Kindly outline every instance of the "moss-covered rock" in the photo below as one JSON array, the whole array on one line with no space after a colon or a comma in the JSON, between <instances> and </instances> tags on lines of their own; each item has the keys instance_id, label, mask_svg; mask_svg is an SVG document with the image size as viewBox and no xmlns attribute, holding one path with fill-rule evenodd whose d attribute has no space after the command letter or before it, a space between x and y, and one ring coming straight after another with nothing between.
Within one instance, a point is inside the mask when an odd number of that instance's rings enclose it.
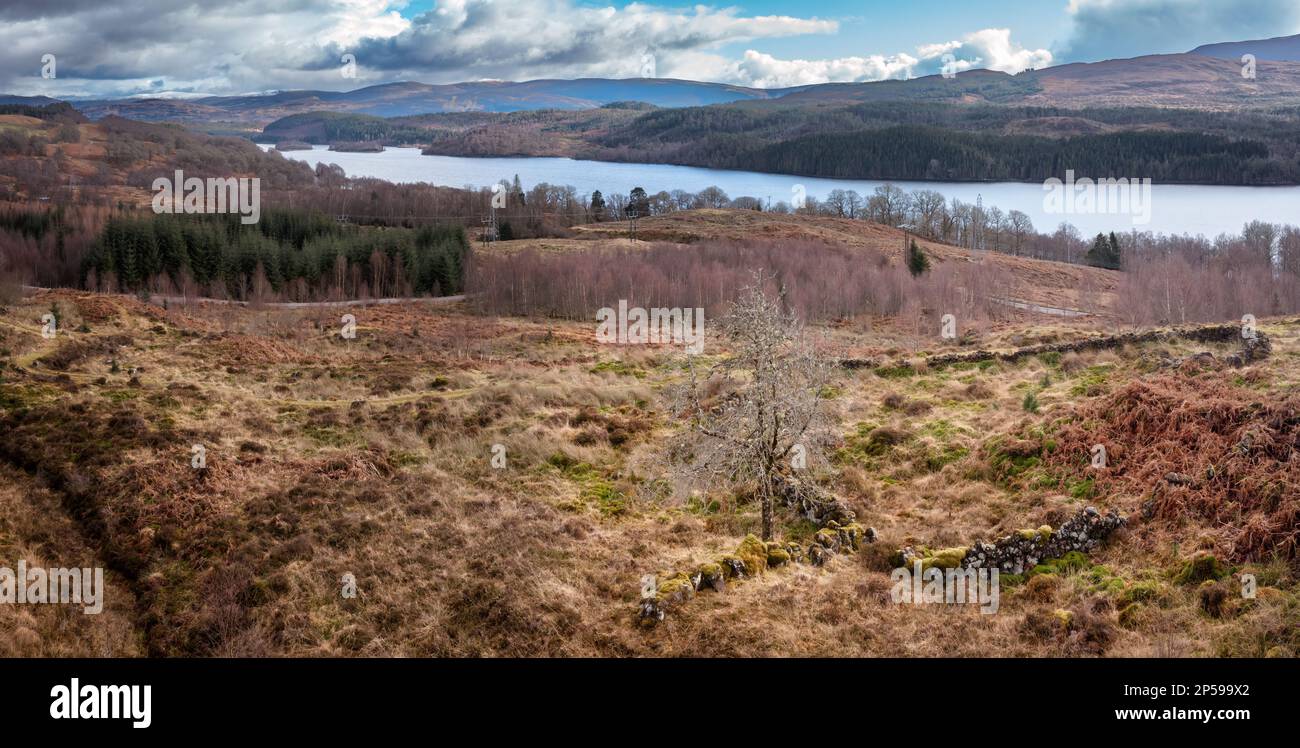
<instances>
[{"instance_id":1,"label":"moss-covered rock","mask_svg":"<svg viewBox=\"0 0 1300 748\"><path fill-rule=\"evenodd\" d=\"M835 529L829 526L818 531L814 536L814 543L832 553L838 552L840 545L840 538L837 526Z\"/></svg>"},{"instance_id":2,"label":"moss-covered rock","mask_svg":"<svg viewBox=\"0 0 1300 748\"><path fill-rule=\"evenodd\" d=\"M766 544L767 564L768 568L773 568L781 566L791 561L791 556L789 552L781 543L773 541Z\"/></svg>"},{"instance_id":3,"label":"moss-covered rock","mask_svg":"<svg viewBox=\"0 0 1300 748\"><path fill-rule=\"evenodd\" d=\"M740 544L737 548L734 555L744 563L746 576L756 576L766 571L768 554L766 544L755 535L749 534Z\"/></svg>"},{"instance_id":4,"label":"moss-covered rock","mask_svg":"<svg viewBox=\"0 0 1300 748\"><path fill-rule=\"evenodd\" d=\"M799 543L792 541L786 543L785 549L790 556L791 561L795 562L803 560L805 556L803 547Z\"/></svg>"},{"instance_id":5,"label":"moss-covered rock","mask_svg":"<svg viewBox=\"0 0 1300 748\"><path fill-rule=\"evenodd\" d=\"M841 548L849 549L853 551L859 550L862 542L867 536L866 530L859 523L853 522L836 528L837 533Z\"/></svg>"},{"instance_id":6,"label":"moss-covered rock","mask_svg":"<svg viewBox=\"0 0 1300 748\"><path fill-rule=\"evenodd\" d=\"M644 628L652 628L664 619L665 612L657 597L647 597L642 599L639 608L638 625Z\"/></svg>"},{"instance_id":7,"label":"moss-covered rock","mask_svg":"<svg viewBox=\"0 0 1300 748\"><path fill-rule=\"evenodd\" d=\"M680 572L671 576L659 579L656 596L663 608L670 608L684 603L692 598L695 592L695 585L690 575L685 572Z\"/></svg>"},{"instance_id":8,"label":"moss-covered rock","mask_svg":"<svg viewBox=\"0 0 1300 748\"><path fill-rule=\"evenodd\" d=\"M743 578L747 575L744 561L738 556L734 554L725 554L718 558L717 562L722 568L724 573L724 577L728 579L737 578Z\"/></svg>"},{"instance_id":9,"label":"moss-covered rock","mask_svg":"<svg viewBox=\"0 0 1300 748\"><path fill-rule=\"evenodd\" d=\"M1022 539L1032 541L1041 541L1045 542L1051 538L1053 534L1053 530L1050 526L1045 524L1036 529L1021 529L1016 532Z\"/></svg>"},{"instance_id":10,"label":"moss-covered rock","mask_svg":"<svg viewBox=\"0 0 1300 748\"><path fill-rule=\"evenodd\" d=\"M807 555L810 562L815 566L823 566L835 555L834 551L820 544L815 543L809 546Z\"/></svg>"},{"instance_id":11,"label":"moss-covered rock","mask_svg":"<svg viewBox=\"0 0 1300 748\"><path fill-rule=\"evenodd\" d=\"M697 567L694 577L696 582L695 586L698 591L707 588L719 592L725 589L726 574L722 565L715 562L706 562Z\"/></svg>"},{"instance_id":12,"label":"moss-covered rock","mask_svg":"<svg viewBox=\"0 0 1300 748\"><path fill-rule=\"evenodd\" d=\"M922 559L922 570L931 568L954 569L960 567L968 551L967 547L953 547L929 552Z\"/></svg>"}]
</instances>

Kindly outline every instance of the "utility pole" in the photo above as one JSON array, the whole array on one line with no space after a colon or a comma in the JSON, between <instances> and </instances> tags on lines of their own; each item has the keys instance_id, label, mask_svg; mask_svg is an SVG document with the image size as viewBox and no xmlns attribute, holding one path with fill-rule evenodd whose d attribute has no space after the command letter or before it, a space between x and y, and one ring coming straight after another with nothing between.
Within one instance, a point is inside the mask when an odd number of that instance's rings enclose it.
<instances>
[{"instance_id":1,"label":"utility pole","mask_svg":"<svg viewBox=\"0 0 1300 748\"><path fill-rule=\"evenodd\" d=\"M490 217L486 217L480 220L484 226L482 234L482 240L485 245L496 240L498 236L498 229L495 205L490 208Z\"/></svg>"}]
</instances>

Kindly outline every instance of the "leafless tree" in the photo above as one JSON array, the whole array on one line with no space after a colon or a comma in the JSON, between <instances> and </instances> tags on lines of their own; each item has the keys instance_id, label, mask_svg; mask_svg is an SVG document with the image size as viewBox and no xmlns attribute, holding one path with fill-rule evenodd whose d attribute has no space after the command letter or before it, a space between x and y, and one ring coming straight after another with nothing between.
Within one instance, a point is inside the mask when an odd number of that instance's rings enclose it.
<instances>
[{"instance_id":1,"label":"leafless tree","mask_svg":"<svg viewBox=\"0 0 1300 748\"><path fill-rule=\"evenodd\" d=\"M905 218L905 214L908 203L908 196L904 191L894 185L887 183L876 188L872 196L867 202L866 210L869 219L887 225L896 226Z\"/></svg>"},{"instance_id":2,"label":"leafless tree","mask_svg":"<svg viewBox=\"0 0 1300 748\"><path fill-rule=\"evenodd\" d=\"M1033 232L1032 221L1028 215L1018 210L1011 210L1008 214L1008 228L1012 241L1012 255L1020 255L1027 236Z\"/></svg>"},{"instance_id":3,"label":"leafless tree","mask_svg":"<svg viewBox=\"0 0 1300 748\"><path fill-rule=\"evenodd\" d=\"M711 325L718 333L707 335L713 346L722 341L727 353L704 373L690 360L689 379L676 394L676 413L689 419L689 426L673 453L679 457L680 475L689 484L723 485L755 484L761 508L763 540L772 539L774 500L779 490L780 472L788 466L798 469L820 459L830 437L823 394L832 372L832 362L819 355L798 319L783 310L782 296L770 292L772 277L756 273L750 286L745 287L727 314Z\"/></svg>"},{"instance_id":4,"label":"leafless tree","mask_svg":"<svg viewBox=\"0 0 1300 748\"><path fill-rule=\"evenodd\" d=\"M841 189L836 189L829 192L823 204L824 208L828 214L838 217L844 217L846 214L846 202L847 196L845 191Z\"/></svg>"},{"instance_id":5,"label":"leafless tree","mask_svg":"<svg viewBox=\"0 0 1300 748\"><path fill-rule=\"evenodd\" d=\"M854 219L860 218L865 207L865 201L861 195L853 190L848 190L846 194L845 205L847 217Z\"/></svg>"}]
</instances>

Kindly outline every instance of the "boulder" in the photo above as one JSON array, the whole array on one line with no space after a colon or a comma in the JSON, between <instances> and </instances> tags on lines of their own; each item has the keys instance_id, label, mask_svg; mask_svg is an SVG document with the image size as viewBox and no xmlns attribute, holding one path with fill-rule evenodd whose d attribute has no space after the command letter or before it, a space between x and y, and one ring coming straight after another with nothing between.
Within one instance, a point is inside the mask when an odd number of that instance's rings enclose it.
<instances>
[{"instance_id":1,"label":"boulder","mask_svg":"<svg viewBox=\"0 0 1300 748\"><path fill-rule=\"evenodd\" d=\"M726 574L721 564L710 562L700 565L693 576L696 590L711 589L716 592L724 592L726 585Z\"/></svg>"},{"instance_id":2,"label":"boulder","mask_svg":"<svg viewBox=\"0 0 1300 748\"><path fill-rule=\"evenodd\" d=\"M767 550L767 564L768 568L773 568L781 566L791 561L791 554L781 543L773 541L766 544Z\"/></svg>"},{"instance_id":3,"label":"boulder","mask_svg":"<svg viewBox=\"0 0 1300 748\"><path fill-rule=\"evenodd\" d=\"M737 548L734 555L743 562L746 576L756 576L764 572L767 567L768 552L767 545L756 536L750 533L740 544Z\"/></svg>"},{"instance_id":4,"label":"boulder","mask_svg":"<svg viewBox=\"0 0 1300 748\"><path fill-rule=\"evenodd\" d=\"M814 544L809 546L808 553L808 560L815 566L824 566L836 553L822 545Z\"/></svg>"}]
</instances>

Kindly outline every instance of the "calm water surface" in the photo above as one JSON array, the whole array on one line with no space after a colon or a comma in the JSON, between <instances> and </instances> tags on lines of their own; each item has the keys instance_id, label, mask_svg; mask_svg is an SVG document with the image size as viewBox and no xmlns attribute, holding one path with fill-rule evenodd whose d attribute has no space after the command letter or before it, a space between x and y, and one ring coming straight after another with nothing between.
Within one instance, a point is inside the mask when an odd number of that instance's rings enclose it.
<instances>
[{"instance_id":1,"label":"calm water surface","mask_svg":"<svg viewBox=\"0 0 1300 748\"><path fill-rule=\"evenodd\" d=\"M330 152L325 145L310 150L284 152L284 156L312 164L335 163L350 176L366 176L397 182L421 182L454 187L483 187L518 175L525 189L542 182L572 186L582 195L599 189L603 194L626 193L638 185L651 193L680 189L695 193L708 186L718 186L731 197L746 196L789 202L801 185L808 196L822 199L833 189L852 189L867 197L883 181L816 178L657 164L620 163L532 157L474 158L421 155L419 148L390 148L381 153ZM972 204L981 196L986 207L1021 211L1030 216L1037 231L1050 231L1064 220L1076 226L1086 237L1102 231L1138 230L1177 234L1202 234L1209 237L1237 232L1252 219L1300 225L1300 187L1265 187L1152 185L1149 223L1137 223L1132 215L1072 213L1049 213L1044 204L1045 193L1041 183L958 183L893 181L903 190L930 189Z\"/></svg>"}]
</instances>

